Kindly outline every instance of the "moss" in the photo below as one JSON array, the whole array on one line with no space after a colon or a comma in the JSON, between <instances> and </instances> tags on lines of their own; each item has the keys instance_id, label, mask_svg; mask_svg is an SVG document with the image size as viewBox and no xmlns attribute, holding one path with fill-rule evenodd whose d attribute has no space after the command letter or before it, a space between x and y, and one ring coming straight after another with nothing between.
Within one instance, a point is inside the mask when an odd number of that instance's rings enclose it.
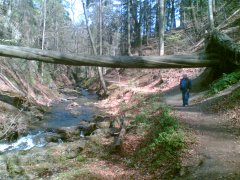
<instances>
[{"instance_id":1,"label":"moss","mask_svg":"<svg viewBox=\"0 0 240 180\"><path fill-rule=\"evenodd\" d=\"M137 150L135 154L128 162L128 164L143 168L151 172L160 169L158 168L165 169L166 176L176 174L180 169L180 160L181 154L186 147L187 143L188 136L179 124L176 118L172 114L170 109L166 106L161 104L162 95L158 94L149 96L144 103L144 109L141 113L137 115L132 125L132 126L136 128L136 132L141 132L141 135L144 135L145 139L141 147Z\"/></svg>"},{"instance_id":2,"label":"moss","mask_svg":"<svg viewBox=\"0 0 240 180\"><path fill-rule=\"evenodd\" d=\"M14 178L25 175L24 169L20 166L20 162L17 156L15 155L12 156L7 158L6 163L7 167L7 171L8 171L10 177Z\"/></svg>"}]
</instances>

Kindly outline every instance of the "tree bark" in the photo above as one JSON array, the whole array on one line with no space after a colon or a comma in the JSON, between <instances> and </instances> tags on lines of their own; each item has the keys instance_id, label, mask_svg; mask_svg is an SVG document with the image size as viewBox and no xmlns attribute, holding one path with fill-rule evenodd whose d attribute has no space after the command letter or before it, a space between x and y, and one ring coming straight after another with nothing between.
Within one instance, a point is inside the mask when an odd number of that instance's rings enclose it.
<instances>
[{"instance_id":1,"label":"tree bark","mask_svg":"<svg viewBox=\"0 0 240 180\"><path fill-rule=\"evenodd\" d=\"M164 28L165 22L164 24L165 20L164 22L165 19L164 16L165 18L164 13L164 0L159 0L159 9L160 13L159 18L160 16L159 20L159 24L160 22L159 27L159 54L160 56L164 55Z\"/></svg>"},{"instance_id":2,"label":"tree bark","mask_svg":"<svg viewBox=\"0 0 240 180\"><path fill-rule=\"evenodd\" d=\"M103 54L103 48L102 50L103 46L102 48L103 43L102 28L102 19L103 21L102 16L103 13L102 8L102 0L99 0L99 25L100 29L99 30L100 36L100 40L99 44L100 42L99 48L100 46L99 55L102 56ZM104 91L104 95L103 93L104 97L107 93L107 89L105 81L103 75L103 69L100 67L98 67L98 71L102 87ZM95 55L97 55L96 53Z\"/></svg>"},{"instance_id":3,"label":"tree bark","mask_svg":"<svg viewBox=\"0 0 240 180\"><path fill-rule=\"evenodd\" d=\"M171 0L171 29L177 28L176 27L176 23L175 14L175 7L174 0Z\"/></svg>"},{"instance_id":4,"label":"tree bark","mask_svg":"<svg viewBox=\"0 0 240 180\"><path fill-rule=\"evenodd\" d=\"M210 29L213 30L214 28L214 24L213 9L213 0L208 0L208 9L209 15Z\"/></svg>"},{"instance_id":5,"label":"tree bark","mask_svg":"<svg viewBox=\"0 0 240 180\"><path fill-rule=\"evenodd\" d=\"M190 0L191 2L191 12L193 24L194 28L196 33L198 34L199 30L199 26L197 20L195 9L194 5L192 0Z\"/></svg>"},{"instance_id":6,"label":"tree bark","mask_svg":"<svg viewBox=\"0 0 240 180\"><path fill-rule=\"evenodd\" d=\"M128 0L128 4L127 7L128 5L127 16L127 53L130 57L131 55L131 33L130 18L130 1Z\"/></svg>"},{"instance_id":7,"label":"tree bark","mask_svg":"<svg viewBox=\"0 0 240 180\"><path fill-rule=\"evenodd\" d=\"M204 67L208 67L217 66L220 62L213 56L207 56L198 54L184 55L157 56L98 56L76 55L70 54L53 51L48 51L39 49L22 47L12 46L0 45L0 56L20 58L28 60L35 60L44 62L49 63L61 64L77 66L98 66L102 67L125 68L181 68Z\"/></svg>"},{"instance_id":8,"label":"tree bark","mask_svg":"<svg viewBox=\"0 0 240 180\"><path fill-rule=\"evenodd\" d=\"M86 23L89 36L90 40L93 50L95 57L97 54L97 50L95 45L94 42L90 28L88 24L88 20L86 12L86 9L83 1L82 1L84 12ZM107 91L105 80L104 80L102 71L101 67L98 67L98 73L102 87L104 91L104 95L106 95ZM100 1L101 3L101 0Z\"/></svg>"},{"instance_id":9,"label":"tree bark","mask_svg":"<svg viewBox=\"0 0 240 180\"><path fill-rule=\"evenodd\" d=\"M46 0L44 0L43 3L43 20L42 35L42 40L41 49L44 50L45 41L45 37L46 23ZM39 62L38 67L38 71L42 78L43 78L43 63L41 62Z\"/></svg>"},{"instance_id":10,"label":"tree bark","mask_svg":"<svg viewBox=\"0 0 240 180\"><path fill-rule=\"evenodd\" d=\"M238 44L234 42L230 37L225 34L219 32L215 30L213 30L211 34L209 36L207 40L206 49L206 53L210 52L213 53L218 54L219 60L221 61L221 65L232 66L232 65L236 66L240 66L240 49Z\"/></svg>"}]
</instances>

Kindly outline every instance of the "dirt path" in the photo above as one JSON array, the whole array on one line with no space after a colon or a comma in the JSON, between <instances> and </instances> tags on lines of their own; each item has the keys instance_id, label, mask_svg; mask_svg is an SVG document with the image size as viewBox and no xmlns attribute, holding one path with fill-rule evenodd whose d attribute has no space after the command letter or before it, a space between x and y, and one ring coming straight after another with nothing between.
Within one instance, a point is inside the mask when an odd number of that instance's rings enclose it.
<instances>
[{"instance_id":1,"label":"dirt path","mask_svg":"<svg viewBox=\"0 0 240 180\"><path fill-rule=\"evenodd\" d=\"M202 93L195 94L191 94L190 106L186 107L181 107L182 102L181 99L181 95L177 87L165 94L167 104L171 106L179 119L192 131L196 138L196 143L192 150L189 152L188 157L184 160L183 165L186 167L182 169L182 173L183 177L179 179L240 179L240 137L232 133L231 128L230 130L226 127L225 122L218 114L210 113L204 113L203 108L208 106L210 99L206 101L198 103L193 103Z\"/></svg>"}]
</instances>

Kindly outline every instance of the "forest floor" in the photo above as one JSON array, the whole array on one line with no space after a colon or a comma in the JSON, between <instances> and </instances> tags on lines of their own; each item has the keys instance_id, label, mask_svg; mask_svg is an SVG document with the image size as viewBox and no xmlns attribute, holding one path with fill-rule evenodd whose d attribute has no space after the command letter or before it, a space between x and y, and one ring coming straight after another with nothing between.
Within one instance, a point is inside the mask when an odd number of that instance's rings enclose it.
<instances>
[{"instance_id":1,"label":"forest floor","mask_svg":"<svg viewBox=\"0 0 240 180\"><path fill-rule=\"evenodd\" d=\"M130 90L140 93L145 93L150 94L159 91L163 91L166 104L170 106L174 114L192 136L194 140L193 145L189 147L186 153L182 159L182 166L179 179L236 179L240 178L240 159L238 158L240 154L240 122L239 101L234 104L232 108L227 107L231 102L229 98L228 98L235 89L239 90L240 84L231 87L212 97L206 97L206 89L191 93L190 106L186 107L182 107L181 93L178 86L179 79L181 78L180 74L185 73L189 74L193 78L197 77L202 70L191 69L189 70L182 70L186 72L170 72L170 74L164 74L162 85L154 88L150 85L142 87L135 87ZM114 83L121 87L129 88L129 81L110 80ZM104 107L109 108L108 104L113 104L111 102L117 102L112 99L108 102L107 100L103 101ZM112 108L112 114L117 114L119 106L115 105L115 108ZM121 97L127 101L129 95L126 94ZM143 179L151 178L153 176L142 176ZM122 169L121 175L127 173Z\"/></svg>"}]
</instances>

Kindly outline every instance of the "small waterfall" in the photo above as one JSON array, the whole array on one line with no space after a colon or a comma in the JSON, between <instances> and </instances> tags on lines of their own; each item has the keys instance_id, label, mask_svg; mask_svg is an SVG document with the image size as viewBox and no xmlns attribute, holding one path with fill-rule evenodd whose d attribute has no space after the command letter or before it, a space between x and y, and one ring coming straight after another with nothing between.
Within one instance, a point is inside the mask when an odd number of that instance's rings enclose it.
<instances>
[{"instance_id":1,"label":"small waterfall","mask_svg":"<svg viewBox=\"0 0 240 180\"><path fill-rule=\"evenodd\" d=\"M42 147L46 145L47 143L47 142L44 137L44 133L43 131L39 131L39 132L32 134L31 133L24 137L19 138L16 142L12 143L6 143L0 144L0 152L12 151L17 150L28 150L34 147Z\"/></svg>"},{"instance_id":2,"label":"small waterfall","mask_svg":"<svg viewBox=\"0 0 240 180\"><path fill-rule=\"evenodd\" d=\"M84 132L82 130L80 133L80 137L84 137Z\"/></svg>"}]
</instances>

